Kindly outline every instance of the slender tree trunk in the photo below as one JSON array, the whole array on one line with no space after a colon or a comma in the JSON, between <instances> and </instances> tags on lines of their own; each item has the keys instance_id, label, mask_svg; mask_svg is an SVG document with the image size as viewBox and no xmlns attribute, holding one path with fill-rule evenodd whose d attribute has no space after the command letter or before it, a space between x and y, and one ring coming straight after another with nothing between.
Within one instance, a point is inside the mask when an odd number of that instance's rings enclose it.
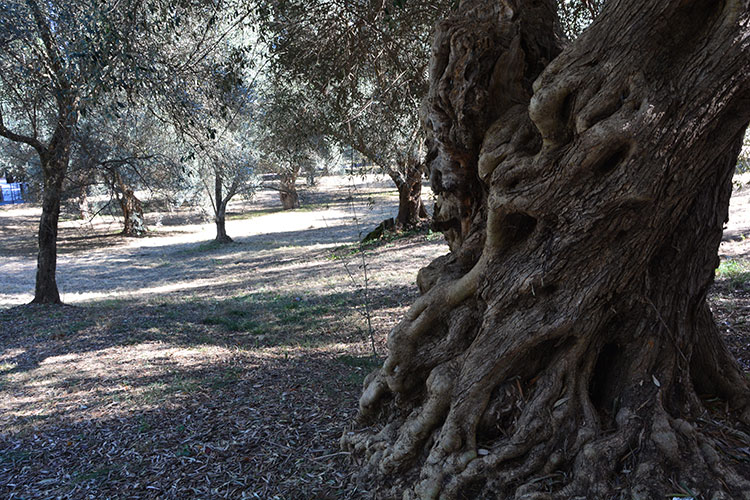
<instances>
[{"instance_id":1,"label":"slender tree trunk","mask_svg":"<svg viewBox=\"0 0 750 500\"><path fill-rule=\"evenodd\" d=\"M402 227L408 227L416 225L428 216L421 197L423 175L422 170L418 164L410 164L401 168L400 171L406 174L402 177L395 172L391 177L396 185L399 195L399 200L398 213L396 219L397 226Z\"/></svg>"},{"instance_id":2,"label":"slender tree trunk","mask_svg":"<svg viewBox=\"0 0 750 500\"><path fill-rule=\"evenodd\" d=\"M221 202L219 207L217 210L215 222L216 222L217 232L216 241L220 243L230 243L234 240L227 235L225 226L226 214L226 202Z\"/></svg>"},{"instance_id":3,"label":"slender tree trunk","mask_svg":"<svg viewBox=\"0 0 750 500\"><path fill-rule=\"evenodd\" d=\"M226 216L226 209L229 199L224 199L223 190L223 178L220 171L215 173L215 191L214 195L215 217L215 221L217 229L217 235L215 239L218 243L230 243L234 240L227 235L225 226Z\"/></svg>"},{"instance_id":4,"label":"slender tree trunk","mask_svg":"<svg viewBox=\"0 0 750 500\"><path fill-rule=\"evenodd\" d=\"M78 199L78 203L79 213L82 220L86 221L91 217L91 213L89 201L88 199L87 188L84 184L80 188Z\"/></svg>"},{"instance_id":5,"label":"slender tree trunk","mask_svg":"<svg viewBox=\"0 0 750 500\"><path fill-rule=\"evenodd\" d=\"M35 293L32 303L43 304L57 304L61 303L56 280L56 248L62 188L68 163L67 151L63 148L62 154L56 156L52 153L40 154L44 179L44 187L42 203L42 213L39 226L38 239L39 250L38 254Z\"/></svg>"},{"instance_id":6,"label":"slender tree trunk","mask_svg":"<svg viewBox=\"0 0 750 500\"><path fill-rule=\"evenodd\" d=\"M299 208L300 206L298 193L296 187L296 182L299 172L299 167L293 167L288 171L281 174L280 179L280 189L279 194L283 209L287 210Z\"/></svg>"},{"instance_id":7,"label":"slender tree trunk","mask_svg":"<svg viewBox=\"0 0 750 500\"><path fill-rule=\"evenodd\" d=\"M434 499L483 498L550 499L661 498L679 485L712 500L750 498L750 479L740 463L726 457L746 454L750 421L750 391L747 380L723 344L705 299L713 278L740 141L750 118L750 6L746 0L625 0L607 3L599 19L560 55L555 28L555 2L551 0L464 0L457 15L438 25L431 64L431 86L424 119L438 151L430 166L432 184L439 196L434 220L444 228L452 252L419 272L418 283L423 295L389 336L387 362L366 380L357 421L341 442L361 462L361 480L377 499ZM726 411L712 417L705 398L720 398Z\"/></svg>"}]
</instances>

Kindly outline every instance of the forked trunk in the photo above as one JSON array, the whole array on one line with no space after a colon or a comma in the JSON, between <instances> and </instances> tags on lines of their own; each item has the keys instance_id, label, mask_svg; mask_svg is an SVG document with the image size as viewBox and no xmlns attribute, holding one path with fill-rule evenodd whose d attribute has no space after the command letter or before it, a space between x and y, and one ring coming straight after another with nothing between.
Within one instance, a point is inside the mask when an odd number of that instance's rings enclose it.
<instances>
[{"instance_id":1,"label":"forked trunk","mask_svg":"<svg viewBox=\"0 0 750 500\"><path fill-rule=\"evenodd\" d=\"M67 155L54 156L47 153L40 155L43 167L44 183L42 206L42 213L39 226L38 241L39 246L36 277L35 294L32 303L45 304L57 304L61 303L56 280L56 248L62 188L68 161Z\"/></svg>"},{"instance_id":2,"label":"forked trunk","mask_svg":"<svg viewBox=\"0 0 750 500\"><path fill-rule=\"evenodd\" d=\"M226 209L230 196L228 196L225 200L223 190L223 177L221 169L216 169L214 177L215 182L214 189L214 196L213 200L215 213L215 221L217 228L217 234L215 241L219 243L230 243L234 240L227 235L225 226L226 216ZM229 194L232 195L231 189Z\"/></svg>"},{"instance_id":3,"label":"forked trunk","mask_svg":"<svg viewBox=\"0 0 750 500\"><path fill-rule=\"evenodd\" d=\"M418 163L401 168L405 175L403 177L395 173L392 178L398 190L399 196L399 200L398 213L396 219L397 226L402 227L414 226L427 217L427 213L421 198L423 173Z\"/></svg>"},{"instance_id":4,"label":"forked trunk","mask_svg":"<svg viewBox=\"0 0 750 500\"><path fill-rule=\"evenodd\" d=\"M747 381L721 340L705 298L713 277L731 190L731 180L742 134L750 118L750 7L748 0L625 0L607 3L598 20L562 54L557 46L554 0L465 0L456 15L438 25L431 65L431 88L424 118L438 153L430 164L432 185L439 197L434 221L444 229L452 250L419 273L418 282L423 295L389 336L389 355L383 367L366 379L357 422L341 441L361 464L361 480L377 499L434 499L483 498L550 499L661 498L678 488L711 500L750 498L748 470L732 458L747 452L750 398ZM706 398L720 398L728 410L720 419L707 418Z\"/></svg>"},{"instance_id":5,"label":"forked trunk","mask_svg":"<svg viewBox=\"0 0 750 500\"><path fill-rule=\"evenodd\" d=\"M298 193L296 187L296 182L300 168L296 167L280 175L280 187L279 194L283 209L288 210L299 208L300 206Z\"/></svg>"},{"instance_id":6,"label":"forked trunk","mask_svg":"<svg viewBox=\"0 0 750 500\"><path fill-rule=\"evenodd\" d=\"M123 227L122 234L125 236L131 236L135 237L144 235L147 230L142 205L132 189L127 185L120 174L115 169L114 176L118 191L118 201L120 205L123 216Z\"/></svg>"}]
</instances>

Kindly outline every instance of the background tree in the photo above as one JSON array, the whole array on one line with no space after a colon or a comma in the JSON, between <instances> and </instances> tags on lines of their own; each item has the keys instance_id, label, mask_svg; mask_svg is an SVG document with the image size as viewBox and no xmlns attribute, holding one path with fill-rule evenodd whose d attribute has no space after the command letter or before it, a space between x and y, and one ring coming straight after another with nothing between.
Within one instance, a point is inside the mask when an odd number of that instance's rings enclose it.
<instances>
[{"instance_id":1,"label":"background tree","mask_svg":"<svg viewBox=\"0 0 750 500\"><path fill-rule=\"evenodd\" d=\"M332 149L325 136L320 135L320 124L316 121L319 117L311 106L305 102L297 87L286 85L279 82L264 85L256 121L257 133L254 144L259 156L258 165L261 172L277 174L279 180L278 187L280 200L285 210L299 208L300 204L296 183L301 171L308 169L330 157Z\"/></svg>"},{"instance_id":2,"label":"background tree","mask_svg":"<svg viewBox=\"0 0 750 500\"><path fill-rule=\"evenodd\" d=\"M436 2L385 2L309 1L285 0L260 7L261 20L272 40L272 66L275 85L294 85L297 89L299 106L317 115L313 120L319 128L318 133L335 139L341 147L351 146L390 176L399 190L399 210L396 218L399 225L412 225L427 215L421 198L421 185L423 176L424 136L421 131L419 116L420 103L427 92L427 63L432 29L436 21L454 2L448 0Z\"/></svg>"},{"instance_id":3,"label":"background tree","mask_svg":"<svg viewBox=\"0 0 750 500\"><path fill-rule=\"evenodd\" d=\"M160 122L144 109L123 104L124 109L114 114L108 112L90 113L77 127L71 162L69 190L74 190L79 197L85 198L91 186L104 185L112 201L116 201L123 220L123 236L141 236L147 231L142 203L135 193L140 190L148 191L150 199L157 196L166 200L172 200L178 192L187 188L180 157L184 152L183 146L178 142L173 128ZM86 205L79 200L79 207Z\"/></svg>"},{"instance_id":4,"label":"background tree","mask_svg":"<svg viewBox=\"0 0 750 500\"><path fill-rule=\"evenodd\" d=\"M248 122L233 123L216 136L214 144L195 153L195 166L194 171L199 179L205 195L210 204L217 230L216 241L220 243L229 243L233 241L226 231L226 213L228 204L236 195L240 194L248 198L254 194L257 182L255 173L257 160L255 152L249 139L252 133Z\"/></svg>"},{"instance_id":5,"label":"background tree","mask_svg":"<svg viewBox=\"0 0 750 500\"><path fill-rule=\"evenodd\" d=\"M438 25L430 68L430 93L423 118L436 146L430 166L438 197L436 218L445 228L452 252L421 271L417 280L423 294L388 338L389 356L382 367L366 379L357 425L341 441L361 461L362 477L378 498L430 499L477 498L660 498L680 483L703 498L747 498L750 483L740 464L723 454L746 445L750 411L750 391L745 377L723 343L705 299L713 278L740 145L750 117L750 4L746 1L626 0L606 3L598 19L564 50L556 29L556 4L550 0L465 0L458 13ZM724 401L718 414L709 397Z\"/></svg>"},{"instance_id":6,"label":"background tree","mask_svg":"<svg viewBox=\"0 0 750 500\"><path fill-rule=\"evenodd\" d=\"M172 116L189 114L186 109L190 102L181 90L183 82L196 80L204 69L203 62L226 34L211 28L225 25L216 21L221 16L233 16L236 20L230 27L246 19L238 10L222 2L136 2L92 2L88 0L40 2L28 0L23 3L13 1L0 3L4 14L0 22L0 136L32 147L38 153L44 180L44 189L39 234L39 252L34 303L60 303L55 277L57 228L63 182L67 172L76 125L87 111L102 105L114 105L113 93L124 93L131 99L143 96L165 108Z\"/></svg>"},{"instance_id":7,"label":"background tree","mask_svg":"<svg viewBox=\"0 0 750 500\"><path fill-rule=\"evenodd\" d=\"M192 159L192 173L198 181L196 186L211 209L217 230L216 242L221 243L233 242L226 232L226 212L229 202L237 195L244 195L246 199L252 196L257 186L256 170L257 160L255 141L259 128L256 117L258 104L256 80L263 74L265 47L250 27L235 30L222 41L223 48L210 57L212 70L208 77L194 83L190 89L195 116L187 120L177 118L181 138L190 152L188 156Z\"/></svg>"}]
</instances>

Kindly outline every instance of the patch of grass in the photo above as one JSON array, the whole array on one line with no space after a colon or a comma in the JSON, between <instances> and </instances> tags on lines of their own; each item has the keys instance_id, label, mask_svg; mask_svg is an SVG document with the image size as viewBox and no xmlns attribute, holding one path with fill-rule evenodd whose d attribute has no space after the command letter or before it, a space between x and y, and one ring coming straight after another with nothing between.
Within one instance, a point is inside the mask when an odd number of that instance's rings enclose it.
<instances>
[{"instance_id":1,"label":"patch of grass","mask_svg":"<svg viewBox=\"0 0 750 500\"><path fill-rule=\"evenodd\" d=\"M716 271L717 278L724 280L728 280L729 287L733 290L746 290L750 289L750 263L740 260L726 260L721 262Z\"/></svg>"},{"instance_id":2,"label":"patch of grass","mask_svg":"<svg viewBox=\"0 0 750 500\"><path fill-rule=\"evenodd\" d=\"M151 404L161 402L167 394L175 391L170 391L167 383L159 381L148 385L142 393L141 392L140 399L147 404Z\"/></svg>"},{"instance_id":3,"label":"patch of grass","mask_svg":"<svg viewBox=\"0 0 750 500\"><path fill-rule=\"evenodd\" d=\"M27 451L23 450L9 450L0 452L0 463L5 463L14 464L21 463L29 461L31 457L31 453Z\"/></svg>"},{"instance_id":4,"label":"patch of grass","mask_svg":"<svg viewBox=\"0 0 750 500\"><path fill-rule=\"evenodd\" d=\"M280 345L316 348L331 342L333 337L341 332L354 332L348 323L352 315L357 314L355 307L357 298L351 294L337 293L318 295L307 290L283 294L263 291L240 295L208 305L209 312L199 320L204 325L221 327L221 331L214 331L219 338L227 336L221 332L247 334L233 336L227 343L237 346L257 348L263 346Z\"/></svg>"},{"instance_id":5,"label":"patch of grass","mask_svg":"<svg viewBox=\"0 0 750 500\"><path fill-rule=\"evenodd\" d=\"M391 230L385 231L381 237L365 242L348 244L333 249L328 260L335 260L349 258L363 251L371 250L382 247L387 247L396 241L411 238L420 235L424 235L426 240L433 241L442 238L442 233L433 233L427 224L401 230Z\"/></svg>"},{"instance_id":6,"label":"patch of grass","mask_svg":"<svg viewBox=\"0 0 750 500\"><path fill-rule=\"evenodd\" d=\"M93 319L88 318L67 322L60 322L52 324L42 331L48 338L55 340L61 340L75 335L95 325L96 323Z\"/></svg>"},{"instance_id":7,"label":"patch of grass","mask_svg":"<svg viewBox=\"0 0 750 500\"><path fill-rule=\"evenodd\" d=\"M236 368L227 368L222 372L214 376L210 385L212 389L221 389L230 386L234 385L239 379L241 374L240 370Z\"/></svg>"},{"instance_id":8,"label":"patch of grass","mask_svg":"<svg viewBox=\"0 0 750 500\"><path fill-rule=\"evenodd\" d=\"M200 388L200 384L196 380L188 379L184 379L175 382L172 386L176 391L174 392L191 393L196 391Z\"/></svg>"},{"instance_id":9,"label":"patch of grass","mask_svg":"<svg viewBox=\"0 0 750 500\"><path fill-rule=\"evenodd\" d=\"M364 379L374 370L382 365L383 359L371 356L363 356L341 355L338 359L342 364L352 369L351 373L349 373L346 379L347 383L360 387L364 384Z\"/></svg>"},{"instance_id":10,"label":"patch of grass","mask_svg":"<svg viewBox=\"0 0 750 500\"><path fill-rule=\"evenodd\" d=\"M203 385L199 379L192 377L176 376L170 379L163 378L144 387L143 391L138 397L139 401L147 404L160 403L171 396L178 393L189 394L199 391Z\"/></svg>"},{"instance_id":11,"label":"patch of grass","mask_svg":"<svg viewBox=\"0 0 750 500\"><path fill-rule=\"evenodd\" d=\"M427 232L425 235L425 239L430 242L435 241L442 240L444 237L443 233L439 232L434 232L430 229L429 228Z\"/></svg>"},{"instance_id":12,"label":"patch of grass","mask_svg":"<svg viewBox=\"0 0 750 500\"><path fill-rule=\"evenodd\" d=\"M109 467L103 467L88 472L78 473L74 474L72 480L77 483L81 483L104 480L109 477L114 470Z\"/></svg>"},{"instance_id":13,"label":"patch of grass","mask_svg":"<svg viewBox=\"0 0 750 500\"><path fill-rule=\"evenodd\" d=\"M140 433L144 433L148 432L152 429L152 425L144 418L142 416L139 420L138 431Z\"/></svg>"},{"instance_id":14,"label":"patch of grass","mask_svg":"<svg viewBox=\"0 0 750 500\"><path fill-rule=\"evenodd\" d=\"M225 220L246 220L282 211L282 208L270 208L266 209L258 209L236 214L227 215Z\"/></svg>"},{"instance_id":15,"label":"patch of grass","mask_svg":"<svg viewBox=\"0 0 750 500\"><path fill-rule=\"evenodd\" d=\"M175 252L175 255L188 256L201 255L199 254L208 253L234 245L238 245L238 243L220 243L215 240L212 240Z\"/></svg>"},{"instance_id":16,"label":"patch of grass","mask_svg":"<svg viewBox=\"0 0 750 500\"><path fill-rule=\"evenodd\" d=\"M95 303L98 307L105 308L117 308L122 307L126 302L122 299L116 299L108 298L110 299L105 299L98 301Z\"/></svg>"},{"instance_id":17,"label":"patch of grass","mask_svg":"<svg viewBox=\"0 0 750 500\"><path fill-rule=\"evenodd\" d=\"M253 319L248 318L253 315L250 311L234 308L229 308L204 318L202 323L208 325L224 326L227 330L234 332L245 332L254 334L258 334L262 333L262 328L260 324Z\"/></svg>"}]
</instances>

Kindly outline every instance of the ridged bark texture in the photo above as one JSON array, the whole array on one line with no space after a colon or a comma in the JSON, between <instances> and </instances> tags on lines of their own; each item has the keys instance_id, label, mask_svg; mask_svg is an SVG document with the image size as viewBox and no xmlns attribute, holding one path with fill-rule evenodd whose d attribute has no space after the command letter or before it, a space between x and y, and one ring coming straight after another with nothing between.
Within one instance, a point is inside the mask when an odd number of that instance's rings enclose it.
<instances>
[{"instance_id":1,"label":"ridged bark texture","mask_svg":"<svg viewBox=\"0 0 750 500\"><path fill-rule=\"evenodd\" d=\"M414 226L427 219L427 213L421 197L423 174L423 170L422 165L412 161L404 164L390 175L397 188L399 196L398 212L395 221L396 225L401 228Z\"/></svg>"},{"instance_id":2,"label":"ridged bark texture","mask_svg":"<svg viewBox=\"0 0 750 500\"><path fill-rule=\"evenodd\" d=\"M288 210L296 209L300 207L299 196L296 187L296 182L299 172L299 167L295 167L288 171L280 174L280 187L279 194L283 209Z\"/></svg>"},{"instance_id":3,"label":"ridged bark texture","mask_svg":"<svg viewBox=\"0 0 750 500\"><path fill-rule=\"evenodd\" d=\"M58 155L53 152L45 152L39 155L42 162L44 181L44 188L42 202L42 214L40 220L38 236L38 256L34 298L31 303L44 304L60 304L61 302L56 280L56 271L57 257L56 248L62 189L68 164L67 150Z\"/></svg>"},{"instance_id":4,"label":"ridged bark texture","mask_svg":"<svg viewBox=\"0 0 750 500\"><path fill-rule=\"evenodd\" d=\"M357 421L341 440L361 466L360 482L378 499L498 498L537 499L663 498L679 486L711 500L750 498L749 469L722 452L732 445L716 440L716 415L707 418L706 396L725 401L724 434L747 446L750 405L748 382L722 342L705 299L714 274L740 140L750 118L750 3L746 0L625 0L608 2L598 20L578 39L563 50L555 29L555 2L543 0L465 0L456 15L438 26L431 62L431 88L423 117L434 142L431 180L438 197L434 224L445 231L452 252L421 271L417 280L423 294L388 338L389 354L384 366L366 379Z\"/></svg>"}]
</instances>

